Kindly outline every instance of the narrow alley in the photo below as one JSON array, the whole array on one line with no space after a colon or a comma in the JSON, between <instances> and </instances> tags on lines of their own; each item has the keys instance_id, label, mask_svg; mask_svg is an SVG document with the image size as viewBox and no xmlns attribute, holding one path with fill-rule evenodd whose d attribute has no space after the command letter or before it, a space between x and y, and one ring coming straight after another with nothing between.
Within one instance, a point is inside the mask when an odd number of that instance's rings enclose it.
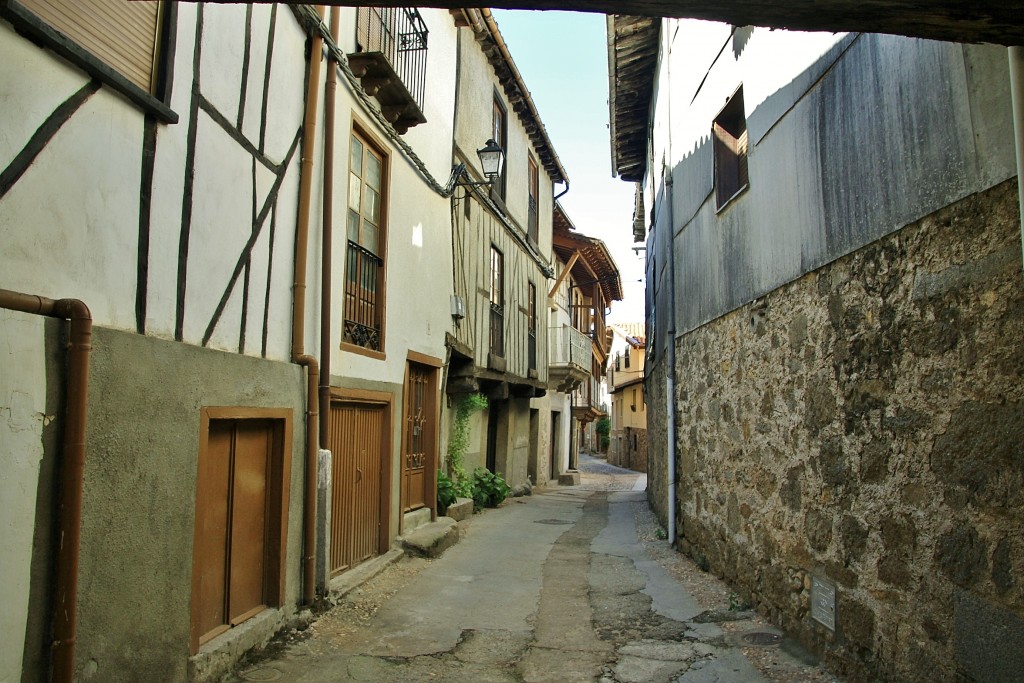
<instances>
[{"instance_id":1,"label":"narrow alley","mask_svg":"<svg viewBox=\"0 0 1024 683\"><path fill-rule=\"evenodd\" d=\"M667 547L662 530L646 505L645 476L581 455L581 486L542 489L533 495L509 499L503 505L460 523L461 541L436 560L404 557L337 600L338 604L301 630L292 630L223 679L224 683L279 680L306 683L353 681L604 682L697 682L834 681L807 652L745 607L725 585Z\"/></svg>"}]
</instances>

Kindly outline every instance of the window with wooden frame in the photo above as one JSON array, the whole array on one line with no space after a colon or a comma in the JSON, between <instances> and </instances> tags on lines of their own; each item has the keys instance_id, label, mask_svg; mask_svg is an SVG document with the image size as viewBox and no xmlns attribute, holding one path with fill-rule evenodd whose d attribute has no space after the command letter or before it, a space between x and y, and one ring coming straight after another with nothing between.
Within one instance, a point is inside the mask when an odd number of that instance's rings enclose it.
<instances>
[{"instance_id":1,"label":"window with wooden frame","mask_svg":"<svg viewBox=\"0 0 1024 683\"><path fill-rule=\"evenodd\" d=\"M357 129L353 132L350 142L350 169L348 193L346 266L342 342L375 352L383 351L384 334L386 233L386 200L387 158L383 150Z\"/></svg>"},{"instance_id":2,"label":"window with wooden frame","mask_svg":"<svg viewBox=\"0 0 1024 683\"><path fill-rule=\"evenodd\" d=\"M492 245L490 251L490 274L489 293L490 315L490 340L489 347L490 353L496 356L504 357L504 258L502 252Z\"/></svg>"},{"instance_id":3,"label":"window with wooden frame","mask_svg":"<svg viewBox=\"0 0 1024 683\"><path fill-rule=\"evenodd\" d=\"M536 245L539 238L539 172L537 162L530 156L528 160L528 238Z\"/></svg>"},{"instance_id":4,"label":"window with wooden frame","mask_svg":"<svg viewBox=\"0 0 1024 683\"><path fill-rule=\"evenodd\" d=\"M629 370L630 367L630 357L633 349L627 347L627 348L624 352L624 367Z\"/></svg>"},{"instance_id":5,"label":"window with wooden frame","mask_svg":"<svg viewBox=\"0 0 1024 683\"><path fill-rule=\"evenodd\" d=\"M291 467L291 409L204 408L201 413L194 528L190 647L194 654L202 644L270 607L281 605L284 599L288 497Z\"/></svg>"},{"instance_id":6,"label":"window with wooden frame","mask_svg":"<svg viewBox=\"0 0 1024 683\"><path fill-rule=\"evenodd\" d=\"M508 157L507 136L507 113L500 99L496 95L493 100L492 109L492 129L491 133L492 137L505 152L506 161ZM509 164L505 163L497 179L492 186L492 193L504 200L506 196L506 169Z\"/></svg>"},{"instance_id":7,"label":"window with wooden frame","mask_svg":"<svg viewBox=\"0 0 1024 683\"><path fill-rule=\"evenodd\" d=\"M537 316L536 287L532 282L528 284L527 334L528 336L528 370L533 371L537 371Z\"/></svg>"},{"instance_id":8,"label":"window with wooden frame","mask_svg":"<svg viewBox=\"0 0 1024 683\"><path fill-rule=\"evenodd\" d=\"M722 208L748 186L747 156L748 152L748 137L745 116L742 86L730 99L713 123L714 174L716 199L716 209Z\"/></svg>"},{"instance_id":9,"label":"window with wooden frame","mask_svg":"<svg viewBox=\"0 0 1024 683\"><path fill-rule=\"evenodd\" d=\"M153 112L160 119L169 122L177 122L177 115L167 107L170 73L174 3L160 1L128 2L120 0L8 0L0 4L0 15L11 21L16 28L82 69L91 76L121 92L134 102Z\"/></svg>"}]
</instances>

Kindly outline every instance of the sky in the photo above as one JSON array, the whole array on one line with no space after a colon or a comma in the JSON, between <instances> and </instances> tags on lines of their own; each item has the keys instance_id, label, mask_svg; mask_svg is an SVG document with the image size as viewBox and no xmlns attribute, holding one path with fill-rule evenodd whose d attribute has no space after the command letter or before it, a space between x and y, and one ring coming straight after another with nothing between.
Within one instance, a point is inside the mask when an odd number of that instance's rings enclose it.
<instances>
[{"instance_id":1,"label":"sky","mask_svg":"<svg viewBox=\"0 0 1024 683\"><path fill-rule=\"evenodd\" d=\"M493 10L500 31L535 103L553 146L570 180L570 191L559 200L579 232L603 240L608 247L620 271L625 299L612 305L608 323L644 322L643 252L633 253L632 218L634 202L634 185L612 177L608 121L608 85L605 16L601 14L545 11ZM556 186L556 193L561 192L564 186Z\"/></svg>"}]
</instances>

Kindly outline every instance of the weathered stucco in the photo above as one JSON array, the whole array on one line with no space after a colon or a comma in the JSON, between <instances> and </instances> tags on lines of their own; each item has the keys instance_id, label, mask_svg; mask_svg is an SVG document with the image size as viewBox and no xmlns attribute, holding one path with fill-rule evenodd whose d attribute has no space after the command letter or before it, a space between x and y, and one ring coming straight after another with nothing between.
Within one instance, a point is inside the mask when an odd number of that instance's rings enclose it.
<instances>
[{"instance_id":1,"label":"weathered stucco","mask_svg":"<svg viewBox=\"0 0 1024 683\"><path fill-rule=\"evenodd\" d=\"M942 209L682 336L677 343L678 547L729 581L765 615L792 632L852 681L1014 680L1024 657L1024 544L1019 533L1024 519L1024 388L1022 384L1024 313L1016 184L1010 180ZM837 584L836 629L833 633L810 618L811 575ZM652 452L663 449L663 364L648 377ZM663 476L656 465L650 473L653 506L664 519Z\"/></svg>"},{"instance_id":2,"label":"weathered stucco","mask_svg":"<svg viewBox=\"0 0 1024 683\"><path fill-rule=\"evenodd\" d=\"M293 411L285 599L277 618L263 621L265 639L293 612L299 599L302 504L304 382L299 366L199 348L104 328L94 328L91 367L83 507L76 670L80 680L125 681L149 680L184 681L187 675L196 480L202 406L236 406L285 408ZM30 611L45 620L48 588L49 514L37 515ZM27 633L24 681L45 680L40 650L45 637L31 621ZM43 509L52 504L53 484L52 479L39 483ZM50 356L46 375L56 378L62 377L63 359ZM43 476L53 477L55 450L48 450L41 465ZM47 336L62 334L59 325L47 325Z\"/></svg>"}]
</instances>

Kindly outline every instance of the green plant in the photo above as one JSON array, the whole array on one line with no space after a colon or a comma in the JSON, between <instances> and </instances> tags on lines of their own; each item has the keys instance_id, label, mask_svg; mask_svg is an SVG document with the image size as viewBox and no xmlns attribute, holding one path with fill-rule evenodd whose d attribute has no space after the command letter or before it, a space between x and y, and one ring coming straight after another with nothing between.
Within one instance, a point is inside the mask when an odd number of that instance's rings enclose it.
<instances>
[{"instance_id":1,"label":"green plant","mask_svg":"<svg viewBox=\"0 0 1024 683\"><path fill-rule=\"evenodd\" d=\"M444 515L449 507L457 501L457 494L454 482L450 479L444 471L438 469L437 478L437 511L439 515Z\"/></svg>"},{"instance_id":2,"label":"green plant","mask_svg":"<svg viewBox=\"0 0 1024 683\"><path fill-rule=\"evenodd\" d=\"M595 429L599 438L599 447L601 452L607 452L610 442L611 421L608 416L604 416L597 421Z\"/></svg>"},{"instance_id":3,"label":"green plant","mask_svg":"<svg viewBox=\"0 0 1024 683\"><path fill-rule=\"evenodd\" d=\"M487 398L480 393L463 395L459 400L456 409L454 424L449 439L447 454L447 464L455 495L461 497L471 497L473 482L466 472L464 466L464 456L468 446L469 438L469 421L472 414L487 408Z\"/></svg>"},{"instance_id":4,"label":"green plant","mask_svg":"<svg viewBox=\"0 0 1024 683\"><path fill-rule=\"evenodd\" d=\"M730 592L728 595L729 607L728 606L729 611L745 611L751 609L751 605L738 594L734 592Z\"/></svg>"},{"instance_id":5,"label":"green plant","mask_svg":"<svg viewBox=\"0 0 1024 683\"><path fill-rule=\"evenodd\" d=\"M473 472L472 497L477 509L488 507L496 507L507 497L511 490L503 478L499 475L491 472L484 468L480 467Z\"/></svg>"}]
</instances>

